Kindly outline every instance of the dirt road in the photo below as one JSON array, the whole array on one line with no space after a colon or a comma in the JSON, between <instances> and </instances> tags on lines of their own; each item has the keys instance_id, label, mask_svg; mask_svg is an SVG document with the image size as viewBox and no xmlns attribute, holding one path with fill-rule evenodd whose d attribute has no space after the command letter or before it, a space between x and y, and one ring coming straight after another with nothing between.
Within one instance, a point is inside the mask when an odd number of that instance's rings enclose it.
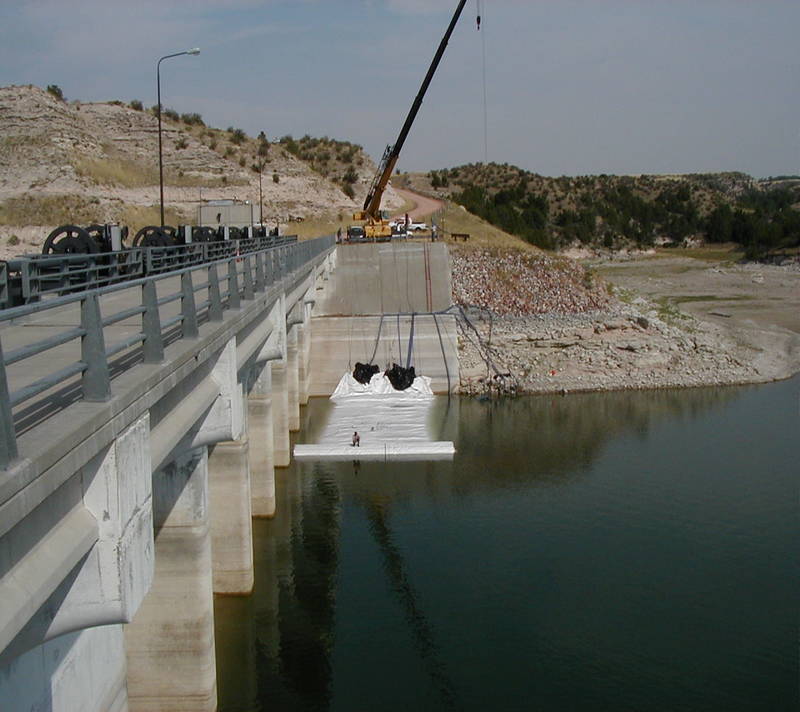
<instances>
[{"instance_id":1,"label":"dirt road","mask_svg":"<svg viewBox=\"0 0 800 712\"><path fill-rule=\"evenodd\" d=\"M407 212L409 216L413 220L420 220L429 216L443 207L442 202L414 192L406 189L395 188L395 192L415 206ZM397 215L402 215L402 212Z\"/></svg>"}]
</instances>

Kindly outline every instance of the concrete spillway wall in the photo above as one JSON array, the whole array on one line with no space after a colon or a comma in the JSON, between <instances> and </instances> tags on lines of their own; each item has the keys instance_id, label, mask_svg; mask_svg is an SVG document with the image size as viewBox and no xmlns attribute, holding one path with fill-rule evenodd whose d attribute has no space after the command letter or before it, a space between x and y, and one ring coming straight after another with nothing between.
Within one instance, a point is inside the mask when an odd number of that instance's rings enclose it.
<instances>
[{"instance_id":1,"label":"concrete spillway wall","mask_svg":"<svg viewBox=\"0 0 800 712\"><path fill-rule=\"evenodd\" d=\"M373 362L382 369L396 362L405 367L409 361L419 374L431 377L434 393L447 393L456 387L459 379L456 324L453 315L443 313L451 304L451 274L447 247L442 243L417 242L398 242L339 246L337 250L337 268L329 277L325 288L318 298L312 312L312 329L310 394L316 396L330 395L344 372L351 371L356 362Z\"/></svg>"}]
</instances>

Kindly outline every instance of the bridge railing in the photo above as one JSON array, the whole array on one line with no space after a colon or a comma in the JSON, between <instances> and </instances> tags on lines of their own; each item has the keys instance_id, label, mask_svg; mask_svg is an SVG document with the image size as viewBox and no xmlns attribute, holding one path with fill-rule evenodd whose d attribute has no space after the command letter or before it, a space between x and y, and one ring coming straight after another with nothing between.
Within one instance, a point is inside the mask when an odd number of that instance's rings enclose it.
<instances>
[{"instance_id":1,"label":"bridge railing","mask_svg":"<svg viewBox=\"0 0 800 712\"><path fill-rule=\"evenodd\" d=\"M26 255L0 264L0 310L52 296L83 290L94 289L167 271L173 271L212 261L297 242L297 236L266 236L249 239L193 243L159 247L139 247L104 253Z\"/></svg>"},{"instance_id":2,"label":"bridge railing","mask_svg":"<svg viewBox=\"0 0 800 712\"><path fill-rule=\"evenodd\" d=\"M200 324L223 321L226 310L239 309L242 303L324 254L335 245L333 236L258 250L257 244L199 243L177 252L185 267L168 271L171 248L151 248L162 252L144 257L153 261L154 275L0 311L0 468L5 468L18 456L16 432L41 421L47 408L58 409L80 400L102 402L112 398L112 378L139 363L156 364L163 361L165 346L177 340L198 337ZM37 325L47 336L30 341L13 338L27 331L37 335ZM213 258L212 263L192 264L202 253ZM107 344L107 335L117 339ZM118 326L114 333L108 328Z\"/></svg>"}]
</instances>

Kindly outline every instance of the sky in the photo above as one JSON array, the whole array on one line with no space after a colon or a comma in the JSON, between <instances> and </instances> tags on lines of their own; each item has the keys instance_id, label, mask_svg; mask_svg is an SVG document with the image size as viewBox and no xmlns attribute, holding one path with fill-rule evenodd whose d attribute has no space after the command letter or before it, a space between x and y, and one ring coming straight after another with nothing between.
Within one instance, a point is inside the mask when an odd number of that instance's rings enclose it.
<instances>
[{"instance_id":1,"label":"sky","mask_svg":"<svg viewBox=\"0 0 800 712\"><path fill-rule=\"evenodd\" d=\"M476 29L477 0L468 1L397 164L403 171L425 171L479 161L507 162L546 176L741 171L759 178L800 172L800 0L480 0L481 30ZM455 8L456 0L0 0L0 85L58 85L70 101L141 100L147 107L156 103L156 65L160 56L200 46L200 55L171 58L161 63L162 103L182 113L198 112L210 126L242 128L253 137L263 130L273 140L285 135L327 136L360 144L376 159L397 136Z\"/></svg>"}]
</instances>

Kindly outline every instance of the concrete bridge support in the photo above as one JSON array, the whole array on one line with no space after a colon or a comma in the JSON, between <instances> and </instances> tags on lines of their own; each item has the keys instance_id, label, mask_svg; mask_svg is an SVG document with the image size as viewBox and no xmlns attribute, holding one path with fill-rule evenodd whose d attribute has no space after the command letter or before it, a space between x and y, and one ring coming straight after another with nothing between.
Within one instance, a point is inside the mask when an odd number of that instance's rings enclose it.
<instances>
[{"instance_id":1,"label":"concrete bridge support","mask_svg":"<svg viewBox=\"0 0 800 712\"><path fill-rule=\"evenodd\" d=\"M152 581L154 556L152 527L148 419L144 416L129 426L0 539L0 568L3 572L4 589L0 604L0 633L4 637L0 659L0 708L29 710L68 709L105 710L126 708L125 682L127 671L122 624L132 619ZM11 522L4 516L0 521L4 527ZM45 595L54 580L60 583Z\"/></svg>"},{"instance_id":2,"label":"concrete bridge support","mask_svg":"<svg viewBox=\"0 0 800 712\"><path fill-rule=\"evenodd\" d=\"M289 431L295 432L299 430L300 425L299 412L299 362L298 331L296 326L291 326L287 333L287 390L288 406L287 419Z\"/></svg>"},{"instance_id":3,"label":"concrete bridge support","mask_svg":"<svg viewBox=\"0 0 800 712\"><path fill-rule=\"evenodd\" d=\"M246 435L239 440L220 443L209 449L209 494L211 518L213 583L213 593L243 595L249 594L253 587L253 563L251 493L249 451L249 440Z\"/></svg>"},{"instance_id":4,"label":"concrete bridge support","mask_svg":"<svg viewBox=\"0 0 800 712\"><path fill-rule=\"evenodd\" d=\"M213 610L211 542L209 520L207 448L202 447L184 452L154 475L153 504L156 562L153 584L132 624L126 627L125 636L128 660L128 694L130 710L147 712L169 710L214 711L217 705Z\"/></svg>"},{"instance_id":5,"label":"concrete bridge support","mask_svg":"<svg viewBox=\"0 0 800 712\"><path fill-rule=\"evenodd\" d=\"M311 373L311 365L310 360L311 352L310 305L304 305L303 323L297 325L298 337L298 396L300 405L304 405L308 404Z\"/></svg>"},{"instance_id":6,"label":"concrete bridge support","mask_svg":"<svg viewBox=\"0 0 800 712\"><path fill-rule=\"evenodd\" d=\"M275 481L273 452L274 448L274 435L272 405L272 368L268 362L256 377L255 382L247 400L248 416L248 439L250 443L251 498L251 511L253 517L272 517L275 512Z\"/></svg>"},{"instance_id":7,"label":"concrete bridge support","mask_svg":"<svg viewBox=\"0 0 800 712\"><path fill-rule=\"evenodd\" d=\"M271 367L273 426L274 443L273 458L275 467L288 467L290 460L289 411L288 366L286 360L273 361Z\"/></svg>"}]
</instances>

